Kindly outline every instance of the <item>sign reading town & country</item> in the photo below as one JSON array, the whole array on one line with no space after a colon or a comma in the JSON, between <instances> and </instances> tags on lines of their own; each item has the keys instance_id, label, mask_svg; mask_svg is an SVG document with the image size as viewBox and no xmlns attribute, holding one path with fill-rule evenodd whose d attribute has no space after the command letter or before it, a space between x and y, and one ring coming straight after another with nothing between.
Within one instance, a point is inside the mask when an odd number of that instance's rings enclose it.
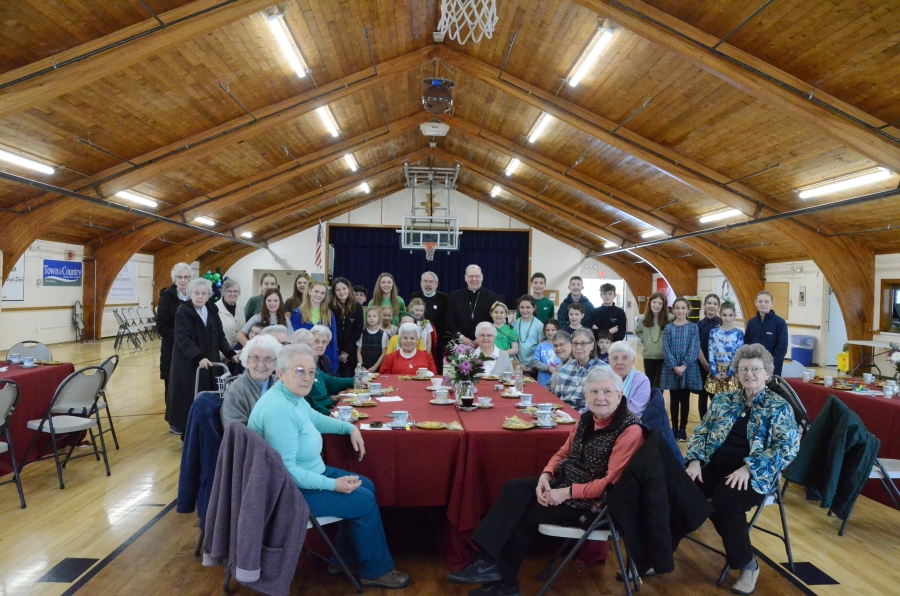
<instances>
[{"instance_id":1,"label":"sign reading town & country","mask_svg":"<svg viewBox=\"0 0 900 596\"><path fill-rule=\"evenodd\" d=\"M73 287L82 285L82 262L53 260L43 259L43 286L64 286Z\"/></svg>"}]
</instances>

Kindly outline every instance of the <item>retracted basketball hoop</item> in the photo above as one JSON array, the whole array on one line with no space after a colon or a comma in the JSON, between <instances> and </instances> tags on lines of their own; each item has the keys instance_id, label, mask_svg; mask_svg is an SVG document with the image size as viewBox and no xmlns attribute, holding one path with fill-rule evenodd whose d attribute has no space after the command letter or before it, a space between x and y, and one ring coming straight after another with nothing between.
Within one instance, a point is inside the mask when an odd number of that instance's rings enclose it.
<instances>
[{"instance_id":1,"label":"retracted basketball hoop","mask_svg":"<svg viewBox=\"0 0 900 596\"><path fill-rule=\"evenodd\" d=\"M490 40L498 20L496 0L442 0L442 12L438 27L438 32L446 34L452 39L463 45L470 39L475 43L479 43L484 35Z\"/></svg>"}]
</instances>

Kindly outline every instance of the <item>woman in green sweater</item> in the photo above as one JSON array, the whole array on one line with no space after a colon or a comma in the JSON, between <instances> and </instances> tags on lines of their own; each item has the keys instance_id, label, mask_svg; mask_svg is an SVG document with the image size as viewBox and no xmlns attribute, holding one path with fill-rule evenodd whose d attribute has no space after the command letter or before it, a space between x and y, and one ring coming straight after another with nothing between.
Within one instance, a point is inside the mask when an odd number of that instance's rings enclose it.
<instances>
[{"instance_id":1,"label":"woman in green sweater","mask_svg":"<svg viewBox=\"0 0 900 596\"><path fill-rule=\"evenodd\" d=\"M247 426L266 440L280 455L288 471L305 498L311 513L318 518L327 516L340 517L336 546L346 563L359 565L360 584L371 587L400 588L407 586L411 576L396 570L387 546L373 485L370 480L326 465L321 457L323 433L349 435L352 447L363 458L365 451L362 435L354 425L315 412L304 399L310 392L317 374L314 353L307 345L288 345L278 354L277 371L278 381L257 403L251 413Z\"/></svg>"},{"instance_id":2,"label":"woman in green sweater","mask_svg":"<svg viewBox=\"0 0 900 596\"><path fill-rule=\"evenodd\" d=\"M663 344L663 330L667 324L673 321L674 317L668 313L666 306L667 299L664 293L656 292L651 295L644 313L638 319L635 329L635 334L641 341L643 345L643 350L642 354L645 374L649 378L651 388L659 388L665 355Z\"/></svg>"}]
</instances>

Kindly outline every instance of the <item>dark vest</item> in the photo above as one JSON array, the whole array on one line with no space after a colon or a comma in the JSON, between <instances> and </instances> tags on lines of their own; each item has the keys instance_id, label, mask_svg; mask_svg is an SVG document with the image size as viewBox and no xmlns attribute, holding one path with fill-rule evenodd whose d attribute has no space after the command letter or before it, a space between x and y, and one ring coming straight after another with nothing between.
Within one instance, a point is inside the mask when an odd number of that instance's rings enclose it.
<instances>
[{"instance_id":1,"label":"dark vest","mask_svg":"<svg viewBox=\"0 0 900 596\"><path fill-rule=\"evenodd\" d=\"M616 440L627 428L640 422L626 406L626 401L623 399L609 427L594 430L594 417L590 411L584 413L581 417L570 447L569 455L557 466L550 484L552 488L568 487L574 484L584 484L606 477L610 458ZM585 500L569 499L564 504L577 509L590 509L593 503Z\"/></svg>"},{"instance_id":2,"label":"dark vest","mask_svg":"<svg viewBox=\"0 0 900 596\"><path fill-rule=\"evenodd\" d=\"M361 347L362 363L365 368L369 368L373 366L382 355L383 348L382 344L384 331L380 329L378 333L372 334L364 329L361 337L362 341Z\"/></svg>"}]
</instances>

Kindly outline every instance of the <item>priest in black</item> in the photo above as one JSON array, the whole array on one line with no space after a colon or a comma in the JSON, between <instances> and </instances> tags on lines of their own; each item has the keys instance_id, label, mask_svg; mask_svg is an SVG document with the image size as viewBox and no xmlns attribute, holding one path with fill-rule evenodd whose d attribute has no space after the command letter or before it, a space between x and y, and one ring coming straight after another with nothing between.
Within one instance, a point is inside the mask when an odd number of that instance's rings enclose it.
<instances>
[{"instance_id":1,"label":"priest in black","mask_svg":"<svg viewBox=\"0 0 900 596\"><path fill-rule=\"evenodd\" d=\"M446 342L447 322L446 324L449 300L449 294L437 291L439 282L438 277L434 272L428 271L422 274L420 281L422 291L413 293L410 298L421 298L426 304L425 318L430 321L435 330L437 338L432 347L432 354L439 369L443 358L444 349Z\"/></svg>"},{"instance_id":2,"label":"priest in black","mask_svg":"<svg viewBox=\"0 0 900 596\"><path fill-rule=\"evenodd\" d=\"M482 287L483 281L483 274L481 268L477 265L469 265L465 271L465 278L467 287L457 290L450 294L449 301L446 326L449 333L458 333L462 336L461 341L467 345L474 346L475 328L478 323L492 321L490 314L491 306L500 299L497 294Z\"/></svg>"}]
</instances>

